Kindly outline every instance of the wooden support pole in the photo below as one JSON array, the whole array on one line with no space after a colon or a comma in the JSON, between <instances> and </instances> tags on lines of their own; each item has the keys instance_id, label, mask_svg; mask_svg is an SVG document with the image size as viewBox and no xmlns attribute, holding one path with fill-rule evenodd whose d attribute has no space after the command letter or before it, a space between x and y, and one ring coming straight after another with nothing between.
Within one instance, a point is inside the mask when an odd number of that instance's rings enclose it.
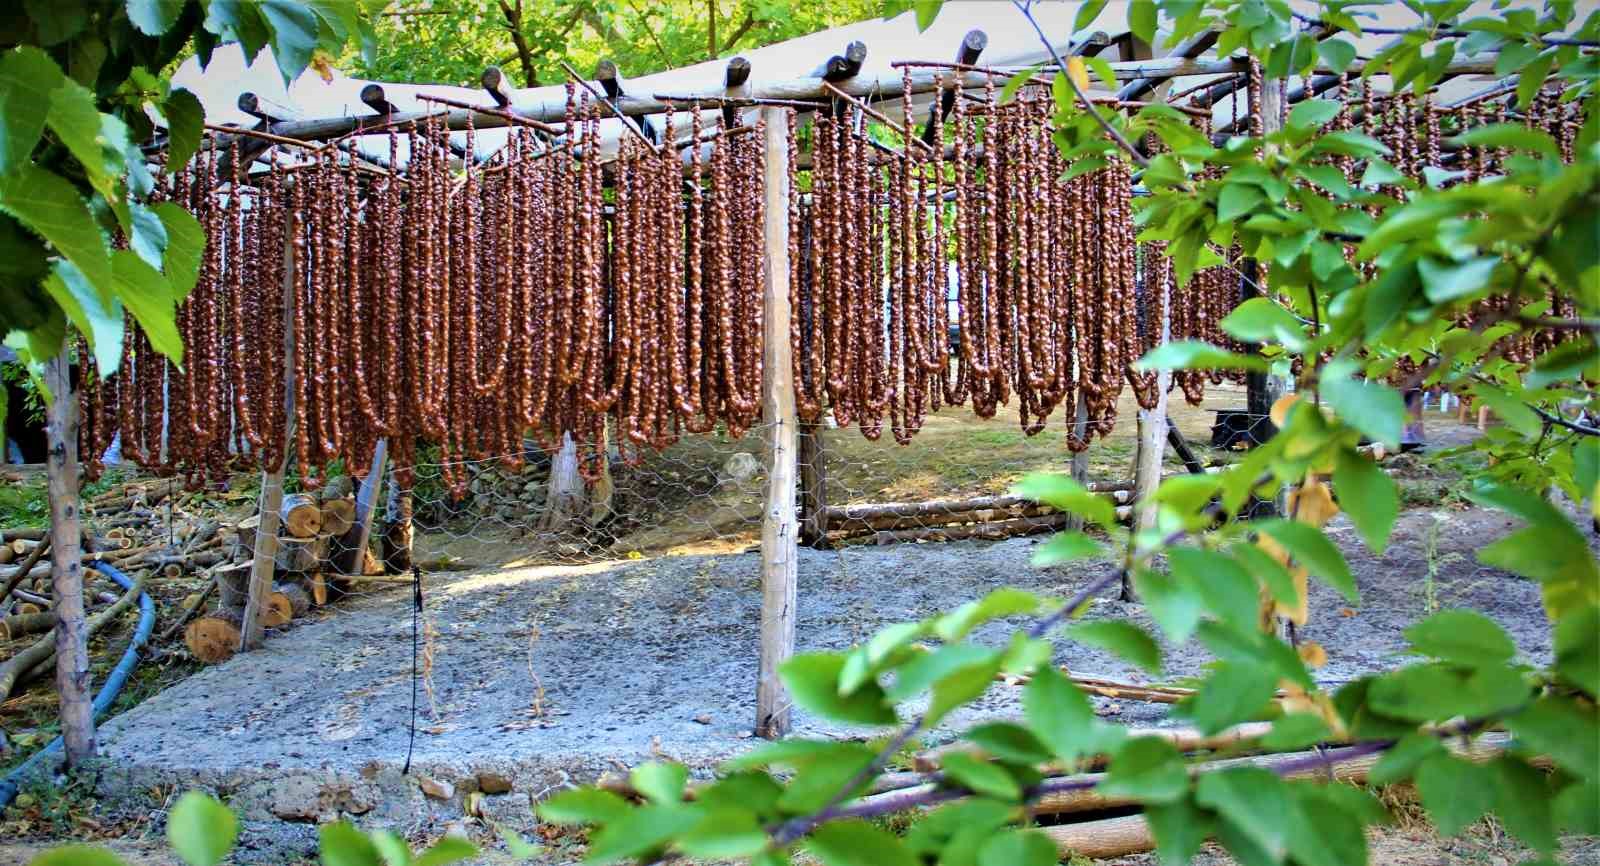
<instances>
[{"instance_id":1,"label":"wooden support pole","mask_svg":"<svg viewBox=\"0 0 1600 866\"><path fill-rule=\"evenodd\" d=\"M371 537L371 528L384 476L387 459L387 439L379 439L376 445L371 465L357 492L356 503L359 532L356 542L358 553L358 563L363 559Z\"/></svg>"},{"instance_id":2,"label":"wooden support pole","mask_svg":"<svg viewBox=\"0 0 1600 866\"><path fill-rule=\"evenodd\" d=\"M1080 442L1086 441L1089 433L1087 398L1081 391L1076 399L1072 424L1073 436ZM1087 449L1072 453L1070 476L1079 483L1087 486L1089 482L1088 476L1089 462ZM1066 526L1067 531L1082 531L1085 522L1081 515L1072 514Z\"/></svg>"},{"instance_id":3,"label":"wooden support pole","mask_svg":"<svg viewBox=\"0 0 1600 866\"><path fill-rule=\"evenodd\" d=\"M278 467L263 470L258 512L260 520L255 533L252 566L240 637L240 650L247 651L259 647L263 641L265 628L263 619L269 597L273 591L273 579L276 561L284 478L293 448L293 429L295 413L294 355L297 337L292 323L297 283L293 238L298 230L296 215L290 210L286 214L283 241L283 284L285 419L283 458Z\"/></svg>"},{"instance_id":4,"label":"wooden support pole","mask_svg":"<svg viewBox=\"0 0 1600 866\"><path fill-rule=\"evenodd\" d=\"M797 421L789 339L788 170L787 118L785 108L762 108L765 123L764 138L764 236L763 325L765 332L763 366L763 419L767 427L769 468L761 540L761 575L762 593L756 734L771 739L783 737L790 729L790 701L777 670L794 652L796 620L797 546L796 479Z\"/></svg>"},{"instance_id":5,"label":"wooden support pole","mask_svg":"<svg viewBox=\"0 0 1600 866\"><path fill-rule=\"evenodd\" d=\"M980 29L974 29L965 34L957 53L956 62L965 65L971 65L977 62L988 41L986 33ZM953 110L955 99L955 89L946 89L940 94L937 116L941 121ZM935 121L935 113L931 111L922 133L922 140L930 145L934 143Z\"/></svg>"},{"instance_id":6,"label":"wooden support pole","mask_svg":"<svg viewBox=\"0 0 1600 866\"><path fill-rule=\"evenodd\" d=\"M45 363L43 377L50 394L46 415L48 495L51 515L52 581L54 590L56 678L60 709L60 722L69 767L93 757L96 748L92 702L80 549L79 472L77 449L77 400L72 387L69 350L65 342L59 354Z\"/></svg>"},{"instance_id":7,"label":"wooden support pole","mask_svg":"<svg viewBox=\"0 0 1600 866\"><path fill-rule=\"evenodd\" d=\"M827 479L826 452L821 423L813 422L801 422L799 429L798 454L801 503L801 544L821 549L828 546L827 536L829 521L827 498Z\"/></svg>"},{"instance_id":8,"label":"wooden support pole","mask_svg":"<svg viewBox=\"0 0 1600 866\"><path fill-rule=\"evenodd\" d=\"M1154 495L1160 483L1164 452L1168 437L1168 395L1172 375L1170 370L1160 369L1156 377L1156 405L1148 409L1140 408L1137 413L1137 442L1134 471L1135 483L1133 525L1136 534L1154 528L1158 510ZM1159 345L1166 345L1170 339L1171 288L1165 278L1153 286L1151 275L1162 272L1147 260L1143 264L1147 292L1157 292L1160 321L1156 325L1159 335ZM1151 102L1163 101L1170 88L1170 79L1152 85L1149 90ZM1120 598L1124 601L1134 601L1131 573L1125 571L1121 578ZM1151 47L1138 41L1134 46L1134 51L1148 56ZM1154 255L1154 248L1146 247L1147 255Z\"/></svg>"}]
</instances>

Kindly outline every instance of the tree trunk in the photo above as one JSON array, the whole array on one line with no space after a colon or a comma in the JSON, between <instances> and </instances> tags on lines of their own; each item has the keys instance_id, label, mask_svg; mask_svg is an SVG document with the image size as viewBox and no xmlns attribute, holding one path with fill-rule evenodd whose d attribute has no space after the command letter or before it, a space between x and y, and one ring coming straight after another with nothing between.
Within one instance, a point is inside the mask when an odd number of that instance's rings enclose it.
<instances>
[{"instance_id":1,"label":"tree trunk","mask_svg":"<svg viewBox=\"0 0 1600 866\"><path fill-rule=\"evenodd\" d=\"M56 680L60 703L60 719L68 766L75 766L94 756L96 748L91 696L80 548L79 473L77 453L77 403L72 386L68 349L64 345L57 357L45 363L44 380L52 395L47 411L47 472L51 516L52 574L56 604Z\"/></svg>"},{"instance_id":2,"label":"tree trunk","mask_svg":"<svg viewBox=\"0 0 1600 866\"><path fill-rule=\"evenodd\" d=\"M404 574L412 568L412 517L413 503L410 488L402 490L391 478L381 547L383 564L387 573Z\"/></svg>"},{"instance_id":3,"label":"tree trunk","mask_svg":"<svg viewBox=\"0 0 1600 866\"><path fill-rule=\"evenodd\" d=\"M541 522L541 528L548 531L569 531L574 518L583 513L586 491L579 469L577 444L570 433L564 433L560 450L552 461L546 509Z\"/></svg>"}]
</instances>

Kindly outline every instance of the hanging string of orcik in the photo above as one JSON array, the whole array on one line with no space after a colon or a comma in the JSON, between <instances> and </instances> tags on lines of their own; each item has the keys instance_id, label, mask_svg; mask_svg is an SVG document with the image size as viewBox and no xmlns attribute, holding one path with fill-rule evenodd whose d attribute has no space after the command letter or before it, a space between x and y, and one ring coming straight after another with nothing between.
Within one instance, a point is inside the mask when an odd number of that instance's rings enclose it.
<instances>
[{"instance_id":1,"label":"hanging string of orcik","mask_svg":"<svg viewBox=\"0 0 1600 866\"><path fill-rule=\"evenodd\" d=\"M478 165L472 128L456 151L440 117L389 135L389 166L408 156L403 174L342 158L336 147L268 150L268 167L243 174L215 143L184 172L162 177L159 193L196 213L209 239L199 282L177 313L185 363L170 364L131 326L120 374L83 389L81 442L89 471L120 429L124 457L152 469L185 473L195 482L250 462L274 469L287 457L311 486L334 460L359 472L383 436L403 474L416 462L418 445L433 443L451 489L466 488L462 460L501 456L515 464L530 433L552 450L569 434L579 447L583 473L599 477L609 436L625 457L720 427L735 437L759 422L762 350L761 250L763 156L760 136L703 130L696 105L694 139L716 138L708 158L694 146L687 197L678 149L624 140L614 157L601 154L597 106L569 88L565 135L553 143L517 126L494 156Z\"/></svg>"},{"instance_id":2,"label":"hanging string of orcik","mask_svg":"<svg viewBox=\"0 0 1600 866\"><path fill-rule=\"evenodd\" d=\"M564 129L512 125L503 148L480 162L473 128L453 136L441 115L388 132L388 169L348 157L341 144L271 147L246 168L233 149L214 141L183 171L161 177L155 195L194 212L209 239L196 288L177 308L185 362L170 365L132 322L118 375L101 382L86 350L80 446L89 470L119 432L125 459L197 480L247 465L293 465L311 485L333 461L359 472L382 437L403 475L430 443L452 489L465 489L463 461L498 456L517 463L527 434L551 450L572 437L586 477L599 477L611 446L626 459L717 428L737 437L761 422L764 159L760 129L706 125L700 105L666 120L663 145L624 137L610 156L599 148L600 106L569 85ZM1199 339L1242 351L1216 325L1240 299L1239 251L1178 287L1160 244L1135 243L1128 165L1113 157L1104 167L1062 181L1067 166L1051 140L1051 97L1030 84L1002 105L991 77L976 89L952 74L953 111L933 114L927 144L915 136L909 75L892 120L846 100L815 114L808 193L790 159L791 348L798 415L908 442L940 408L968 404L985 419L1014 402L1024 432L1039 433L1056 410L1083 405L1087 429L1065 425L1072 450L1112 431L1124 382L1142 407L1155 406L1157 377L1132 365L1163 339ZM1577 108L1548 91L1515 115L1501 102L1455 106L1340 84L1334 129L1361 129L1385 142L1403 175L1427 183L1430 168L1454 169L1464 180L1496 173L1508 154L1487 146L1447 150L1444 137L1505 118L1549 131L1569 159L1578 128ZM1172 382L1192 403L1233 373L1176 371ZM1260 135L1261 78L1254 71L1233 114ZM1542 333L1511 339L1506 356L1526 362L1562 335ZM1514 314L1522 300L1495 297L1475 305L1465 325ZM1353 183L1366 166L1341 156L1334 162ZM1552 315L1570 315L1570 302L1551 290ZM793 111L787 126L791 153L798 153Z\"/></svg>"},{"instance_id":3,"label":"hanging string of orcik","mask_svg":"<svg viewBox=\"0 0 1600 866\"><path fill-rule=\"evenodd\" d=\"M915 140L909 75L900 105L905 140L897 148L880 147L868 136L863 108L846 104L833 114L819 112L813 135L812 196L805 220L791 206L792 233L792 344L798 409L802 420L815 420L829 408L840 426L856 425L867 438L878 438L886 425L897 442L909 442L932 410L970 402L977 415L988 418L1015 398L1023 430L1037 434L1053 411L1083 395L1091 421L1088 435L1068 440L1075 450L1113 429L1118 395L1140 348L1136 331L1125 326L1136 318L1134 239L1128 168L1120 161L1064 182L1059 179L1066 167L1050 138L1051 103L1045 93L1025 87L1014 100L999 105L991 78L978 101L969 100L959 75L951 78L956 97L948 120L935 113L930 145Z\"/></svg>"}]
</instances>

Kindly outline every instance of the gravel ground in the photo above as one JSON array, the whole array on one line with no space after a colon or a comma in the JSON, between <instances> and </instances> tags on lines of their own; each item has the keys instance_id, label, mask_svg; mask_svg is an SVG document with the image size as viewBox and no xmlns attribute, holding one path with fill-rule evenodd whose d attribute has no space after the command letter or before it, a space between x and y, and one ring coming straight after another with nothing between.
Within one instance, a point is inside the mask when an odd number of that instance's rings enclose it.
<instances>
[{"instance_id":1,"label":"gravel ground","mask_svg":"<svg viewBox=\"0 0 1600 866\"><path fill-rule=\"evenodd\" d=\"M343 815L421 835L440 832L461 818L467 798L481 815L526 827L529 803L556 789L665 754L706 774L718 761L752 746L759 596L757 556L744 553L621 561L574 567L508 568L428 577L426 619L436 633L424 642L430 687L421 694L412 776L401 775L409 740L412 649L411 595L404 587L354 599L270 639L265 649L205 670L105 724L102 794L133 805L156 785L206 785L222 793L247 819L247 859L275 861L313 844L315 822ZM1529 661L1547 662L1551 647L1536 585L1477 564L1472 552L1512 528L1510 520L1489 511L1417 511L1404 514L1385 556L1372 557L1341 518L1327 532L1349 555L1364 599L1354 610L1324 586L1313 587L1313 620L1301 633L1329 651L1318 678L1329 685L1401 663L1402 629L1435 607L1472 606L1506 626ZM996 541L800 552L799 649L846 648L883 626L949 609L1005 584L1066 596L1104 573L1105 563L1042 571L1027 564L1035 540ZM1143 676L1101 651L1062 642L1055 660L1078 672L1140 682ZM947 726L1020 713L1020 689L999 684ZM1100 700L1101 712L1123 721L1158 725L1165 706ZM1194 643L1167 649L1168 676L1195 674L1208 658ZM1141 606L1108 599L1095 602L1088 615L1150 623ZM829 737L861 735L799 713L797 734ZM1012 624L996 623L978 631L979 641L1002 642Z\"/></svg>"}]
</instances>

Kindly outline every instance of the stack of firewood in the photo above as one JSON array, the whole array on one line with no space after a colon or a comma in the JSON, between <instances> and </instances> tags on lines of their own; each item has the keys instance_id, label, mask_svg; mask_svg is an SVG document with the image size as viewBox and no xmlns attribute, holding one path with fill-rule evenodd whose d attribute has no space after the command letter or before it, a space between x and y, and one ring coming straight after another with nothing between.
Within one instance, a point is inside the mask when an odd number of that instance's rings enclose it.
<instances>
[{"instance_id":1,"label":"stack of firewood","mask_svg":"<svg viewBox=\"0 0 1600 866\"><path fill-rule=\"evenodd\" d=\"M272 591L264 598L262 622L267 628L277 628L349 591L352 575L378 574L383 570L369 548L361 549L357 513L348 476L331 479L316 493L285 494L279 511L280 529L274 545ZM214 587L218 594L218 606L186 624L184 642L196 659L208 663L222 662L239 650L260 524L260 514L241 519L233 526L230 562L214 572Z\"/></svg>"}]
</instances>

